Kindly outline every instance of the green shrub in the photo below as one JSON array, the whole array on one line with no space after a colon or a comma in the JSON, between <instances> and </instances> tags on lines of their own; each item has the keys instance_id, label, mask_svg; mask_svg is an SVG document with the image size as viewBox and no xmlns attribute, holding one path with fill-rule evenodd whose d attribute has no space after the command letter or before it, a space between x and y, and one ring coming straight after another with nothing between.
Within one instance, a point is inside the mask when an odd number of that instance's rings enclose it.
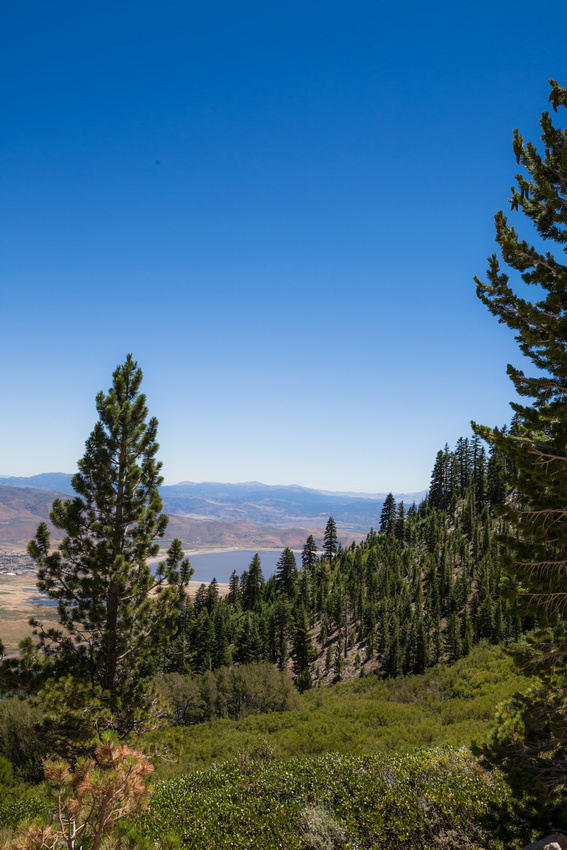
<instances>
[{"instance_id":1,"label":"green shrub","mask_svg":"<svg viewBox=\"0 0 567 850\"><path fill-rule=\"evenodd\" d=\"M277 669L269 663L261 662L252 664L226 667L199 675L170 673L156 677L157 687L172 707L171 720L178 725L190 725L207 721L216 718L229 718L235 720L260 713L290 711L299 708L300 698L288 673Z\"/></svg>"},{"instance_id":2,"label":"green shrub","mask_svg":"<svg viewBox=\"0 0 567 850\"><path fill-rule=\"evenodd\" d=\"M231 763L158 784L148 810L135 824L141 835L157 838L167 829L176 829L184 848L214 847L218 850L262 850L348 847L365 849L418 847L424 850L448 846L457 833L463 847L485 847L489 838L489 826L485 821L487 811L492 808L506 809L510 801L507 787L497 775L485 773L466 750L443 749L404 755L347 756L332 754L318 758L294 759L284 762L255 761L241 766ZM490 847L496 850L506 845L490 839Z\"/></svg>"},{"instance_id":3,"label":"green shrub","mask_svg":"<svg viewBox=\"0 0 567 850\"><path fill-rule=\"evenodd\" d=\"M7 759L12 765L14 772L14 778L19 781L39 781L42 776L42 769L41 760L46 754L45 742L41 738L36 726L42 718L42 713L32 700L15 697L6 697L0 700L0 755Z\"/></svg>"}]
</instances>

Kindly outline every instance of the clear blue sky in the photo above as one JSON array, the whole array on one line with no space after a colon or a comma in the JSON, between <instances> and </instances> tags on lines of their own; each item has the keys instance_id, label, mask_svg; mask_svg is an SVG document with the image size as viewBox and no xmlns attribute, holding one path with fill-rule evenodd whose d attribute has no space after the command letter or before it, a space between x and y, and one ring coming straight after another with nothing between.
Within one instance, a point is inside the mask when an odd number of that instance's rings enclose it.
<instances>
[{"instance_id":1,"label":"clear blue sky","mask_svg":"<svg viewBox=\"0 0 567 850\"><path fill-rule=\"evenodd\" d=\"M517 167L510 145L514 127L536 141L540 112L547 107L549 76L567 86L566 0L499 2L344 0L290 0L286 3L171 0L24 1L4 5L2 28L1 249L0 474L29 475L46 471L73 471L96 418L94 396L110 384L112 370L131 351L144 371L149 409L160 420L160 452L167 484L184 479L289 483L328 489L399 492L427 488L436 451L469 433L470 418L491 425L509 421L512 387L504 372L507 362L522 364L513 336L476 300L473 274L483 275L494 246L493 215L506 204Z\"/></svg>"}]
</instances>

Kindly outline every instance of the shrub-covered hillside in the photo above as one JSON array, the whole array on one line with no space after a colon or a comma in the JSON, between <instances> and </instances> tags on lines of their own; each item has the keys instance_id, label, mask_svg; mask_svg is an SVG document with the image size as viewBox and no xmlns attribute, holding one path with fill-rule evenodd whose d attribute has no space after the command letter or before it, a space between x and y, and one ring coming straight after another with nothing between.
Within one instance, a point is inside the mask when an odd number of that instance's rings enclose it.
<instances>
[{"instance_id":1,"label":"shrub-covered hillside","mask_svg":"<svg viewBox=\"0 0 567 850\"><path fill-rule=\"evenodd\" d=\"M220 670L218 680L210 673L190 679L191 695L181 677L173 683L168 695L172 705L172 725L147 735L142 741L143 749L156 754L157 776L164 777L204 768L266 745L276 758L329 753L401 752L424 746L467 746L473 738L482 744L487 739L495 706L530 683L516 671L510 658L499 648L483 643L453 665L438 665L421 674L384 680L373 676L309 690L300 695L291 687L287 673L279 674L266 664L238 668L240 679L231 682L229 669ZM239 720L225 719L222 715L227 699L241 702L243 709ZM266 687L259 703L257 683L263 679ZM181 711L183 707L190 714L187 726ZM202 723L195 722L193 712L201 712ZM166 751L166 759L158 757Z\"/></svg>"}]
</instances>

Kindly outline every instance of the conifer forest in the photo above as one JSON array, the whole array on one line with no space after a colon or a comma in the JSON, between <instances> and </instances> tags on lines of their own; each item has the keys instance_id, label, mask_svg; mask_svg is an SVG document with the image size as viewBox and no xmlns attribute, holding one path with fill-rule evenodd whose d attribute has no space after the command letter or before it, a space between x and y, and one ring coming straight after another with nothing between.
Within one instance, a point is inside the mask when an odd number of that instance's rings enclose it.
<instances>
[{"instance_id":1,"label":"conifer forest","mask_svg":"<svg viewBox=\"0 0 567 850\"><path fill-rule=\"evenodd\" d=\"M265 581L259 555L255 555L244 574L231 574L228 596L220 598L216 582L201 585L193 601L185 600L176 635L165 657L155 660L168 673L205 673L234 663L270 662L282 670L289 667L300 692L320 682L339 682L349 673L372 672L384 677L423 672L430 666L443 661L452 662L469 653L473 645L485 639L494 644L514 640L531 625L529 619L520 615L513 603L499 597L500 559L496 533L502 529L493 509L504 499L505 491L498 472L506 461L493 449L488 455L479 437L460 438L452 452L447 445L436 457L428 496L419 506L398 504L391 494L386 498L376 529L371 529L365 539L344 549L337 545L333 518L329 519L324 540L307 539L299 559L288 549L283 550L274 576Z\"/></svg>"}]
</instances>

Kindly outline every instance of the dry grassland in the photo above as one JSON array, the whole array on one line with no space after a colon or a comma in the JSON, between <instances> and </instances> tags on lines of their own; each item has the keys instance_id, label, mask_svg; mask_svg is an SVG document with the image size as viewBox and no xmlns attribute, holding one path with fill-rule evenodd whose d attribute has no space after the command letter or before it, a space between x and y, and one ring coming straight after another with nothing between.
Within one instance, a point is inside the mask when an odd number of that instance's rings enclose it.
<instances>
[{"instance_id":1,"label":"dry grassland","mask_svg":"<svg viewBox=\"0 0 567 850\"><path fill-rule=\"evenodd\" d=\"M17 652L19 641L33 633L28 621L33 616L49 626L57 625L58 621L56 607L52 605L47 605L35 587L35 572L28 571L18 575L0 575L0 638L4 644L6 653ZM197 582L190 582L189 589L189 594L192 599L201 584ZM228 591L228 585L219 583L219 594L223 597Z\"/></svg>"},{"instance_id":2,"label":"dry grassland","mask_svg":"<svg viewBox=\"0 0 567 850\"><path fill-rule=\"evenodd\" d=\"M31 617L36 617L47 624L54 626L57 622L57 612L55 607L46 605L35 587L35 575L32 571L17 575L0 575L0 637L3 642L7 653L11 653L17 650L19 642L24 638L31 635L32 630L28 622Z\"/></svg>"}]
</instances>

